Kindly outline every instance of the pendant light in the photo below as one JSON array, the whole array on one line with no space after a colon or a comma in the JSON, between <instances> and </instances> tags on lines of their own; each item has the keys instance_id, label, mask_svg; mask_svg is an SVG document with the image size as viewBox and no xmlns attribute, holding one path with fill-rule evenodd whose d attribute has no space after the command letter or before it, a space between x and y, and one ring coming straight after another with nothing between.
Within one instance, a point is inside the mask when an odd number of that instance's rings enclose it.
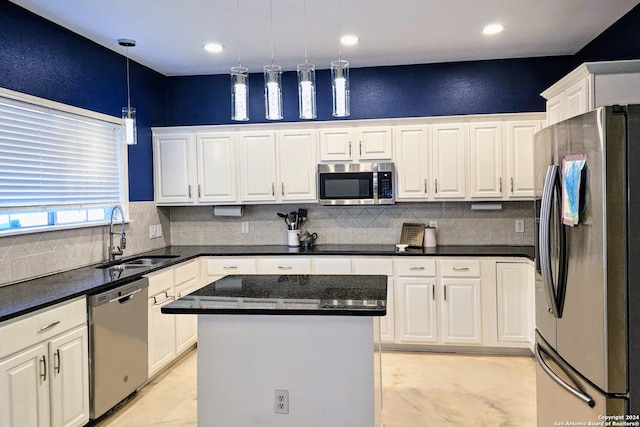
<instances>
[{"instance_id":1,"label":"pendant light","mask_svg":"<svg viewBox=\"0 0 640 427\"><path fill-rule=\"evenodd\" d=\"M269 1L270 11L270 34L271 56L271 65L264 66L264 86L265 108L266 120L280 120L283 118L282 113L282 94L281 87L282 69L279 65L274 65L273 44L273 21L272 0Z\"/></svg>"},{"instance_id":2,"label":"pendant light","mask_svg":"<svg viewBox=\"0 0 640 427\"><path fill-rule=\"evenodd\" d=\"M131 107L130 98L130 69L128 49L136 45L136 41L129 39L118 39L118 44L126 48L126 60L127 82L127 106L122 108L122 116L124 124L124 137L126 144L131 145L137 144L137 135L136 112L136 108Z\"/></svg>"},{"instance_id":3,"label":"pendant light","mask_svg":"<svg viewBox=\"0 0 640 427\"><path fill-rule=\"evenodd\" d=\"M332 82L333 108L332 115L335 117L345 117L350 115L350 98L349 75L349 62L341 59L341 49L339 43L339 55L338 60L331 62L331 76ZM338 26L339 38L341 35L341 13L340 0L338 0Z\"/></svg>"},{"instance_id":4,"label":"pendant light","mask_svg":"<svg viewBox=\"0 0 640 427\"><path fill-rule=\"evenodd\" d=\"M317 118L316 109L315 70L315 64L308 63L307 46L307 33L306 10L306 0L304 0L303 5L304 11L303 15L304 33L304 48L305 62L297 66L299 104L299 119L313 119Z\"/></svg>"},{"instance_id":5,"label":"pendant light","mask_svg":"<svg viewBox=\"0 0 640 427\"><path fill-rule=\"evenodd\" d=\"M235 121L249 121L248 106L249 84L249 79L248 68L241 65L240 54L240 36L242 33L241 29L240 8L240 0L237 0L238 30L238 38L237 42L238 56L238 67L231 67L231 119Z\"/></svg>"}]
</instances>

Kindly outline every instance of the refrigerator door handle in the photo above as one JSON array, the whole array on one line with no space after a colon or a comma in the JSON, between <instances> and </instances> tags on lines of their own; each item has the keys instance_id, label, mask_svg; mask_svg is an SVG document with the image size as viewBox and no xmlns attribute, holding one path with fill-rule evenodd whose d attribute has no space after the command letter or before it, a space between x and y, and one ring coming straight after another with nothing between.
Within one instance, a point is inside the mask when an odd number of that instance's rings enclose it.
<instances>
[{"instance_id":1,"label":"refrigerator door handle","mask_svg":"<svg viewBox=\"0 0 640 427\"><path fill-rule=\"evenodd\" d=\"M553 277L551 269L550 239L551 217L553 202L553 195L558 172L558 165L551 165L548 168L543 189L540 213L539 235L538 239L539 245L540 268L545 286L545 292L548 304L552 311L555 317L559 317L559 309L553 282Z\"/></svg>"},{"instance_id":2,"label":"refrigerator door handle","mask_svg":"<svg viewBox=\"0 0 640 427\"><path fill-rule=\"evenodd\" d=\"M540 344L540 342L536 342L534 349L535 358L540 366L551 378L555 382L567 391L579 399L592 408L595 406L595 402L590 395L573 387L557 375L544 361L541 354L542 351L550 358L554 360L558 365L568 376L573 377L573 376L564 366L564 362L556 358L551 354L543 349Z\"/></svg>"}]
</instances>

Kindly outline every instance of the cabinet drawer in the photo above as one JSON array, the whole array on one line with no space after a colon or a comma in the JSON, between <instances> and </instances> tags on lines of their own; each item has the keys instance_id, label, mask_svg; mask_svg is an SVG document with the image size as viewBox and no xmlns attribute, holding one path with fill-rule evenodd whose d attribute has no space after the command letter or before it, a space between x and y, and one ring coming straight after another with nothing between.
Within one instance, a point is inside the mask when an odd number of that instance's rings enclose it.
<instances>
[{"instance_id":1,"label":"cabinet drawer","mask_svg":"<svg viewBox=\"0 0 640 427\"><path fill-rule=\"evenodd\" d=\"M206 259L206 275L209 276L235 274L256 274L256 262L254 258L217 257L218 258L212 258Z\"/></svg>"},{"instance_id":2,"label":"cabinet drawer","mask_svg":"<svg viewBox=\"0 0 640 427\"><path fill-rule=\"evenodd\" d=\"M257 260L258 268L258 272L261 274L311 274L311 262L310 258L304 257L289 257L263 258Z\"/></svg>"},{"instance_id":3,"label":"cabinet drawer","mask_svg":"<svg viewBox=\"0 0 640 427\"><path fill-rule=\"evenodd\" d=\"M19 350L49 339L61 333L80 325L87 325L86 297L80 297L70 302L66 302L9 320L0 325L0 342L2 346L0 353L0 359Z\"/></svg>"},{"instance_id":4,"label":"cabinet drawer","mask_svg":"<svg viewBox=\"0 0 640 427\"><path fill-rule=\"evenodd\" d=\"M198 278L199 274L199 260L184 263L174 267L175 271L175 276L174 274L175 281L175 285L177 286L185 282Z\"/></svg>"},{"instance_id":5,"label":"cabinet drawer","mask_svg":"<svg viewBox=\"0 0 640 427\"><path fill-rule=\"evenodd\" d=\"M401 276L436 276L436 265L434 259L428 259L417 257L406 258L394 257L394 267L396 275Z\"/></svg>"},{"instance_id":6,"label":"cabinet drawer","mask_svg":"<svg viewBox=\"0 0 640 427\"><path fill-rule=\"evenodd\" d=\"M324 256L312 258L312 266L313 274L351 274L351 259L347 257L341 257Z\"/></svg>"},{"instance_id":7,"label":"cabinet drawer","mask_svg":"<svg viewBox=\"0 0 640 427\"><path fill-rule=\"evenodd\" d=\"M454 259L439 260L440 276L445 277L480 277L480 264L478 259L472 259L459 258Z\"/></svg>"},{"instance_id":8,"label":"cabinet drawer","mask_svg":"<svg viewBox=\"0 0 640 427\"><path fill-rule=\"evenodd\" d=\"M352 270L353 274L366 275L382 275L393 276L393 263L391 257L367 257L365 258L352 258Z\"/></svg>"}]
</instances>

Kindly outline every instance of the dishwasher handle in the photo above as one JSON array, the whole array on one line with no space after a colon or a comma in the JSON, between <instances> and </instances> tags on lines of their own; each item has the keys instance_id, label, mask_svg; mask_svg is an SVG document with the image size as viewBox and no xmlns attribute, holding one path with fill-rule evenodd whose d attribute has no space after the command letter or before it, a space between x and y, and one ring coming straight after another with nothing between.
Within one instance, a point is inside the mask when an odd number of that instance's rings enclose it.
<instances>
[{"instance_id":1,"label":"dishwasher handle","mask_svg":"<svg viewBox=\"0 0 640 427\"><path fill-rule=\"evenodd\" d=\"M133 295L141 291L143 289L137 289L127 294L121 296L115 297L109 300L109 303L118 301L121 305L131 300Z\"/></svg>"}]
</instances>

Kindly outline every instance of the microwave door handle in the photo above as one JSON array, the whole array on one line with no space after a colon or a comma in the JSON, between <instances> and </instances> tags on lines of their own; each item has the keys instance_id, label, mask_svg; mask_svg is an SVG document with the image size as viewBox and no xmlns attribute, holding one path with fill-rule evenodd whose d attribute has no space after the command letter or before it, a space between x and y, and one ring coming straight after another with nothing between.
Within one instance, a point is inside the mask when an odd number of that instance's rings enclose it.
<instances>
[{"instance_id":1,"label":"microwave door handle","mask_svg":"<svg viewBox=\"0 0 640 427\"><path fill-rule=\"evenodd\" d=\"M556 374L545 362L541 354L544 353L556 363L563 371L563 372L576 381L574 376L563 365L562 361L557 359L549 352L542 348L540 342L536 342L534 349L535 358L540 366L554 382L592 408L595 406L595 402L590 395L583 391L573 387Z\"/></svg>"},{"instance_id":2,"label":"microwave door handle","mask_svg":"<svg viewBox=\"0 0 640 427\"><path fill-rule=\"evenodd\" d=\"M540 215L539 244L540 266L545 288L545 292L549 306L553 312L554 316L558 317L559 310L553 283L553 277L551 269L550 239L551 219L551 214L553 203L553 196L558 169L558 165L550 165L546 174L542 197L541 211Z\"/></svg>"}]
</instances>

